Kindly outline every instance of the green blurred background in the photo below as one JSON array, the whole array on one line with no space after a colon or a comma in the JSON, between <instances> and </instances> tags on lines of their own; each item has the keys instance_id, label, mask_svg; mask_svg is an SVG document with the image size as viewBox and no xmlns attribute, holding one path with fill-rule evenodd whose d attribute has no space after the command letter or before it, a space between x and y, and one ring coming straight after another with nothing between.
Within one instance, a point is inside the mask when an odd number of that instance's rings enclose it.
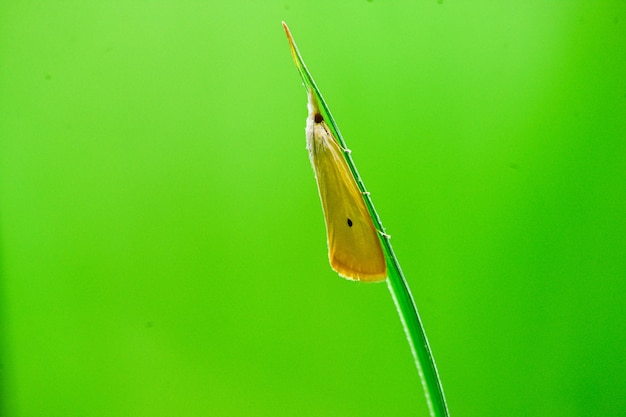
<instances>
[{"instance_id":1,"label":"green blurred background","mask_svg":"<svg viewBox=\"0 0 626 417\"><path fill-rule=\"evenodd\" d=\"M1 362L2 416L427 416L423 392L387 286L352 283L339 278L328 266L323 219L304 140L305 96L280 21L286 20L342 131L392 240L425 324L453 416L623 416L626 409L626 1L495 2L415 1L227 1L2 2L0 6L0 105Z\"/></svg>"}]
</instances>

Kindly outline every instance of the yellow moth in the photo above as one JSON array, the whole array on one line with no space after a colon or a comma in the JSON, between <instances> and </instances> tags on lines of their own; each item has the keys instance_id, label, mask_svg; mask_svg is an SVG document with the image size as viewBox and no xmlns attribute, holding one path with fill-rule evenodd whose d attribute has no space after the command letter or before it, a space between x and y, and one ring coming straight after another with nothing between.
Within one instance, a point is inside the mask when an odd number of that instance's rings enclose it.
<instances>
[{"instance_id":1,"label":"yellow moth","mask_svg":"<svg viewBox=\"0 0 626 417\"><path fill-rule=\"evenodd\" d=\"M308 116L306 126L306 137L307 147L317 183L325 219L330 265L341 276L348 279L370 282L383 281L387 276L385 259L377 231L370 216L362 194L345 159L343 150L333 135L322 115L315 94L308 87Z\"/></svg>"}]
</instances>

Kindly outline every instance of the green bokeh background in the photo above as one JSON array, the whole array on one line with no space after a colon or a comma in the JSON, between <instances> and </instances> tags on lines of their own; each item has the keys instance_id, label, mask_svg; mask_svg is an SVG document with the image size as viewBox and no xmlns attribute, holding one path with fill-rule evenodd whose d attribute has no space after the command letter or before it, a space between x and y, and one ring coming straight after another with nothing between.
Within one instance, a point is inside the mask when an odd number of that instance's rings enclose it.
<instances>
[{"instance_id":1,"label":"green bokeh background","mask_svg":"<svg viewBox=\"0 0 626 417\"><path fill-rule=\"evenodd\" d=\"M347 282L331 271L327 261L323 217L304 145L305 94L280 23L286 20L339 125L385 225L414 294L435 355L452 416L623 416L626 406L626 1L510 2L400 1L173 1L5 2L0 3L0 104L1 364L2 416L425 416L428 412L406 340L386 286Z\"/></svg>"}]
</instances>

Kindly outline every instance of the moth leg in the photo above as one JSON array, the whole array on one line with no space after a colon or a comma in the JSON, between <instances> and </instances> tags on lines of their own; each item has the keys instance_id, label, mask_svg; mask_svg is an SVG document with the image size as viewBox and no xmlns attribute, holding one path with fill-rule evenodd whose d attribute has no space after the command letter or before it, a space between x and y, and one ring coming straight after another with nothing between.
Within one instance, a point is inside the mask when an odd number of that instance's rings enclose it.
<instances>
[{"instance_id":1,"label":"moth leg","mask_svg":"<svg viewBox=\"0 0 626 417\"><path fill-rule=\"evenodd\" d=\"M384 232L377 229L377 232L382 236L387 239L391 239L391 235L388 234Z\"/></svg>"}]
</instances>

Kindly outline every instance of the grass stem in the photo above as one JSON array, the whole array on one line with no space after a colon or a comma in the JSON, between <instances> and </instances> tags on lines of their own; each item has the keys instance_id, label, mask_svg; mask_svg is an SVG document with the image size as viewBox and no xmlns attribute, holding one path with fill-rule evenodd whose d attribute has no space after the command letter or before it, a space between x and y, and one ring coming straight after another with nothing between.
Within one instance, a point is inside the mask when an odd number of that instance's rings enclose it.
<instances>
[{"instance_id":1,"label":"grass stem","mask_svg":"<svg viewBox=\"0 0 626 417\"><path fill-rule=\"evenodd\" d=\"M410 290L391 245L390 240L375 209L370 195L367 191L354 163L350 152L344 152L344 156L360 190L363 194L366 205L374 223L379 232L387 264L388 274L388 287L398 312L421 379L431 416L436 417L449 417L448 410L443 390L428 341ZM329 127L343 149L348 149L330 112L327 105L303 61L287 25L283 21L283 25L288 39L295 64L301 76L306 89L312 91L320 105L324 118L329 121Z\"/></svg>"}]
</instances>

